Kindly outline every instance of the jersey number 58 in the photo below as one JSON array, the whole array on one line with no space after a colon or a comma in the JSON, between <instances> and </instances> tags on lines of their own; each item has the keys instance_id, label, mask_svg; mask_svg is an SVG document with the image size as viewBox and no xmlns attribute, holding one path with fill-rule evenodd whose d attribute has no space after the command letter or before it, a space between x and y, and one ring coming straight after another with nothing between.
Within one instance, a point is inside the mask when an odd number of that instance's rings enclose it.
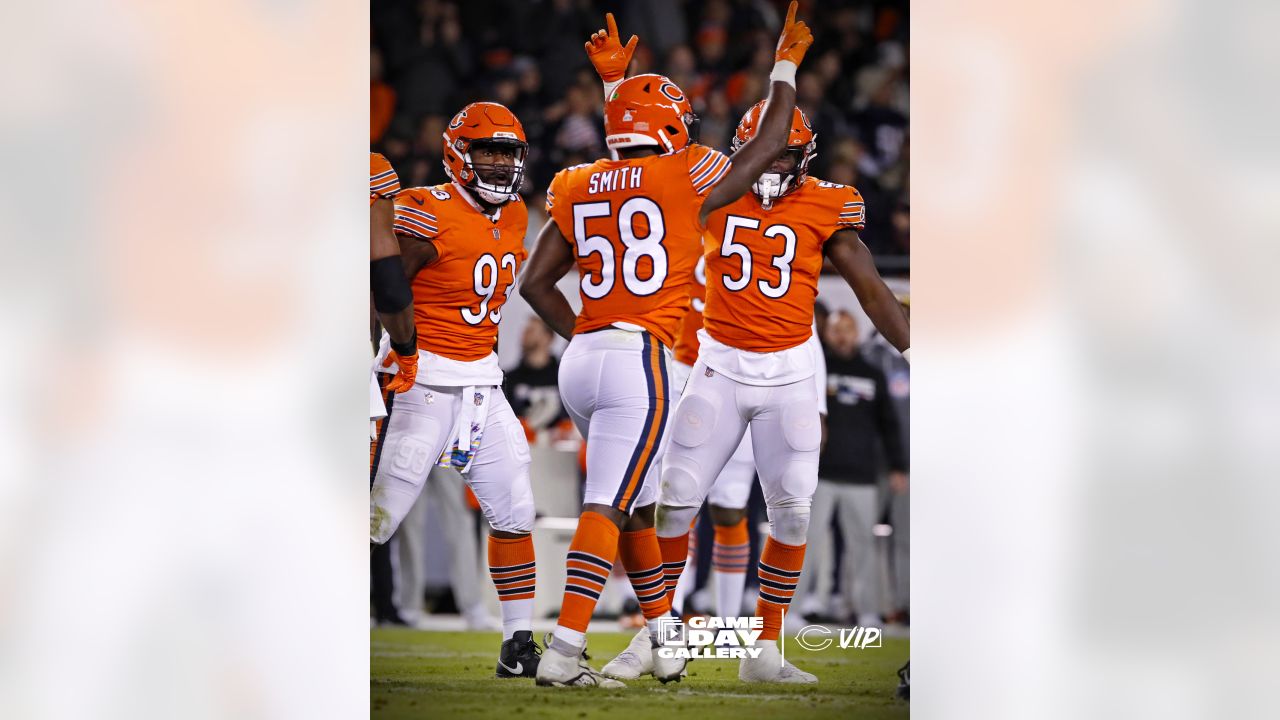
<instances>
[{"instance_id":1,"label":"jersey number 58","mask_svg":"<svg viewBox=\"0 0 1280 720\"><path fill-rule=\"evenodd\" d=\"M633 197L622 203L617 212L618 235L625 249L621 259L623 284L627 291L636 296L652 295L662 288L668 272L668 257L662 242L666 233L662 212L656 202L644 197ZM581 289L586 298L599 299L609 294L615 284L617 260L613 245L607 237L600 235L587 235L586 220L613 216L612 203L607 201L574 204L573 209L575 246L578 258L585 258L595 254L599 255L601 263L599 273L582 273ZM648 225L648 234L638 238L635 233L636 215L643 215ZM645 256L651 259L651 272L647 278L640 278L638 271L639 260Z\"/></svg>"}]
</instances>

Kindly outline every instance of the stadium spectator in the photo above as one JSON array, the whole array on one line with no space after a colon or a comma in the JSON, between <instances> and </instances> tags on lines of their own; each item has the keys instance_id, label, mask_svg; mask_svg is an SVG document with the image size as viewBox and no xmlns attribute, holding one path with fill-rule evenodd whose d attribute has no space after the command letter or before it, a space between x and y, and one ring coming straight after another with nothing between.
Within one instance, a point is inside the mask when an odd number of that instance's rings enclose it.
<instances>
[{"instance_id":1,"label":"stadium spectator","mask_svg":"<svg viewBox=\"0 0 1280 720\"><path fill-rule=\"evenodd\" d=\"M907 475L894 476L889 485L889 520L893 530L891 537L891 592L893 611L889 621L905 621L909 618L910 596L910 532L909 515L910 495ZM899 435L904 454L909 457L910 447L910 365L878 332L874 331L864 345L863 353L869 362L880 369L886 377L889 398L899 421ZM909 296L900 296L900 301L909 315Z\"/></svg>"},{"instance_id":2,"label":"stadium spectator","mask_svg":"<svg viewBox=\"0 0 1280 720\"><path fill-rule=\"evenodd\" d=\"M551 352L554 336L549 327L539 318L532 317L526 323L521 339L522 356L519 366L505 374L504 391L513 410L524 422L528 429L538 431L551 427L568 418L562 404L558 386L559 361Z\"/></svg>"},{"instance_id":3,"label":"stadium spectator","mask_svg":"<svg viewBox=\"0 0 1280 720\"><path fill-rule=\"evenodd\" d=\"M445 116L471 101L500 99L520 116L530 143L524 191L526 198L545 189L554 172L570 164L594 160L604 154L598 85L582 51L582 40L601 25L600 10L585 0L499 0L487 3L464 3L451 0L380 0L374 3L372 64L381 64L381 79L395 95L394 105L387 105L388 92L377 90L374 142L400 172L407 186L443 182L439 161L439 135L427 132L426 116ZM868 228L864 239L875 255L905 255L909 247L907 102L909 87L906 4L897 2L860 3L812 3L806 9L818 36L808 64L798 79L799 103L812 116L823 147L811 171L822 178L856 185L867 200ZM748 0L713 0L695 4L671 0L649 0L619 7L619 21L642 39L630 72L660 72L672 77L690 96L703 122L703 143L726 150L725 111L732 123L765 93L773 55L773 32L781 20L778 4Z\"/></svg>"},{"instance_id":4,"label":"stadium spectator","mask_svg":"<svg viewBox=\"0 0 1280 720\"><path fill-rule=\"evenodd\" d=\"M820 300L815 302L815 327L819 340L825 349L827 343L826 338L826 330L830 315L830 311L827 305Z\"/></svg>"},{"instance_id":5,"label":"stadium spectator","mask_svg":"<svg viewBox=\"0 0 1280 720\"><path fill-rule=\"evenodd\" d=\"M727 153L731 151L730 143L736 128L740 115L735 114L723 90L717 88L710 93L707 100L707 107L700 119L700 133L699 142Z\"/></svg>"},{"instance_id":6,"label":"stadium spectator","mask_svg":"<svg viewBox=\"0 0 1280 720\"><path fill-rule=\"evenodd\" d=\"M381 140L391 122L395 111L396 99L395 90L383 80L383 65L381 53L375 48L371 50L370 56L371 102L371 144L376 144Z\"/></svg>"},{"instance_id":7,"label":"stadium spectator","mask_svg":"<svg viewBox=\"0 0 1280 720\"><path fill-rule=\"evenodd\" d=\"M882 624L881 590L873 529L881 515L879 484L883 457L890 471L891 484L905 487L908 457L901 441L899 420L892 405L885 375L860 352L857 322L852 315L842 310L830 316L827 337L828 440L819 459L819 484L813 500L805 568L794 600L803 615L843 616L841 609L830 607L833 560L831 526L833 518L839 522L844 549L844 561L841 571L841 595L852 602L860 626L878 626Z\"/></svg>"}]
</instances>

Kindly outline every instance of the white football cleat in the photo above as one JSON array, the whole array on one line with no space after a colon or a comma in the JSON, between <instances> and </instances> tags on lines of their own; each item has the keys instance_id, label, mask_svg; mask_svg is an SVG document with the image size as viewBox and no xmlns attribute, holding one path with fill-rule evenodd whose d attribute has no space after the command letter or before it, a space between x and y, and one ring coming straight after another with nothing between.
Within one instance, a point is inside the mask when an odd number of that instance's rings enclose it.
<instances>
[{"instance_id":1,"label":"white football cleat","mask_svg":"<svg viewBox=\"0 0 1280 720\"><path fill-rule=\"evenodd\" d=\"M536 677L536 684L540 686L559 687L581 687L624 688L626 684L599 674L588 666L580 653L576 655L565 654L549 644L543 653L539 662Z\"/></svg>"},{"instance_id":2,"label":"white football cleat","mask_svg":"<svg viewBox=\"0 0 1280 720\"><path fill-rule=\"evenodd\" d=\"M651 669L654 677L664 684L672 681L679 682L684 673L688 659L681 657L664 658L657 651L657 643L646 637L650 641Z\"/></svg>"},{"instance_id":3,"label":"white football cleat","mask_svg":"<svg viewBox=\"0 0 1280 720\"><path fill-rule=\"evenodd\" d=\"M602 674L622 680L635 680L645 675L652 674L654 670L654 656L649 632L646 627L642 627L629 643L628 647L601 669Z\"/></svg>"},{"instance_id":4,"label":"white football cleat","mask_svg":"<svg viewBox=\"0 0 1280 720\"><path fill-rule=\"evenodd\" d=\"M810 684L818 682L818 678L813 674L800 670L789 662L784 662L776 642L765 642L758 646L763 650L757 658L744 657L740 660L739 677L740 681L751 683L764 682L798 684Z\"/></svg>"}]
</instances>

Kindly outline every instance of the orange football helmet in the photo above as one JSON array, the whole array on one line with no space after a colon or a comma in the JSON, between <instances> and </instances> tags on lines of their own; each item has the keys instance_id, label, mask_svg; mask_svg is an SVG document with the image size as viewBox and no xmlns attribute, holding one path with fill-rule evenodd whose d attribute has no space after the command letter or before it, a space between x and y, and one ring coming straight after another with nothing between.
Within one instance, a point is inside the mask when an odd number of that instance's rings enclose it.
<instances>
[{"instance_id":1,"label":"orange football helmet","mask_svg":"<svg viewBox=\"0 0 1280 720\"><path fill-rule=\"evenodd\" d=\"M444 143L443 162L447 175L460 185L475 192L487 202L498 204L508 202L521 186L528 149L527 137L518 118L505 105L489 102L477 102L466 106L453 118L443 134ZM472 158L472 150L483 145L514 148L514 165L510 166L495 163L477 165ZM489 176L489 181L481 176L481 172Z\"/></svg>"},{"instance_id":2,"label":"orange football helmet","mask_svg":"<svg viewBox=\"0 0 1280 720\"><path fill-rule=\"evenodd\" d=\"M614 91L606 103L605 114L606 142L611 151L626 147L657 146L667 153L678 151L690 145L697 121L690 102L684 92L667 77L654 74L644 74L625 79Z\"/></svg>"},{"instance_id":3,"label":"orange football helmet","mask_svg":"<svg viewBox=\"0 0 1280 720\"><path fill-rule=\"evenodd\" d=\"M800 108L795 107L785 152L794 154L795 164L791 172L779 173L768 170L752 185L752 192L760 198L766 209L770 207L775 199L795 190L807 177L810 163L817 155L816 135L807 116ZM735 152L755 136L767 102L762 99L748 110L738 124L731 146Z\"/></svg>"}]
</instances>

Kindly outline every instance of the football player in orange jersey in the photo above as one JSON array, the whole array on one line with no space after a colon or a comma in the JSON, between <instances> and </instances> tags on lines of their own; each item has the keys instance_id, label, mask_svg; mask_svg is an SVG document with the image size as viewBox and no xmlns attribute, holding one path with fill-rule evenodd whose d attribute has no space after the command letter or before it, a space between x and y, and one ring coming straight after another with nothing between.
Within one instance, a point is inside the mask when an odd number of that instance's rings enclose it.
<instances>
[{"instance_id":1,"label":"football player in orange jersey","mask_svg":"<svg viewBox=\"0 0 1280 720\"><path fill-rule=\"evenodd\" d=\"M388 358L398 362L399 371L386 387L393 392L402 392L411 388L415 381L417 367L416 346L416 332L413 320L412 293L405 275L398 244L393 229L394 209L393 200L400 187L398 175L382 154L370 153L371 256L370 261L370 286L378 319L389 335L392 352ZM371 387L371 419L382 418L387 413L375 379Z\"/></svg>"},{"instance_id":2,"label":"football player in orange jersey","mask_svg":"<svg viewBox=\"0 0 1280 720\"><path fill-rule=\"evenodd\" d=\"M744 433L741 442L712 485L707 497L709 514L714 530L712 559L717 615L723 617L737 617L740 613L750 555L747 522L747 506L755 474L754 456L750 433ZM674 350L673 388L678 394L682 392L697 360L700 344L697 333L702 328L706 285L705 258L700 258L696 271L690 307L682 322ZM826 416L825 362L816 332L809 340L818 362L813 378L818 394L818 409L821 416ZM683 596L691 578L686 571L677 587L673 607L677 615L681 614ZM629 662L645 673L652 662L638 656Z\"/></svg>"},{"instance_id":3,"label":"football player in orange jersey","mask_svg":"<svg viewBox=\"0 0 1280 720\"><path fill-rule=\"evenodd\" d=\"M421 372L412 391L388 396L388 414L375 456L370 504L371 542L382 543L390 538L418 496L433 465L451 466L463 473L492 529L488 544L490 572L501 603L504 639L496 672L499 677L534 676L540 658L531 630L535 577L534 546L530 535L535 513L529 474L530 453L522 427L501 390L503 374L494 351L502 309L525 256L524 243L528 212L518 193L528 146L520 122L504 105L482 102L468 105L454 117L444 133L444 166L451 181L437 186L406 189L397 195L395 225L408 276L412 278Z\"/></svg>"},{"instance_id":4,"label":"football player in orange jersey","mask_svg":"<svg viewBox=\"0 0 1280 720\"><path fill-rule=\"evenodd\" d=\"M821 429L813 377L817 360L811 338L818 278L825 255L846 279L877 328L900 352L909 349L909 323L893 294L880 277L871 256L856 232L865 225L864 202L856 189L808 177L808 165L816 153L816 137L805 114L795 108L786 147L746 195L712 212L707 225L713 240L706 249L706 304L698 358L674 415L672 444L662 468L658 531L660 538L686 544L689 527L711 486L749 429L770 520L770 533L758 563L760 592L755 613L764 619L763 653L740 661L739 678L747 682L813 683L818 678L782 660L775 642L802 569L812 496L816 488ZM750 109L739 124L732 145L744 148L761 130L763 103Z\"/></svg>"},{"instance_id":5,"label":"football player in orange jersey","mask_svg":"<svg viewBox=\"0 0 1280 720\"><path fill-rule=\"evenodd\" d=\"M614 157L559 172L547 192L548 222L542 230L522 281L522 295L555 332L571 340L559 366L563 404L587 440L587 469L583 511L568 554L566 587L558 624L538 669L538 685L622 685L593 671L580 662L588 624L615 557L619 553L645 615L648 633L638 640L655 648L661 620L667 616L678 570L666 564L653 527L658 461L663 450L671 399L667 362L677 326L688 305L690 284L708 214L740 197L783 149L795 97L794 72L813 38L804 22L796 22L793 1L778 45L768 110L757 137L729 158L716 150L691 142L692 107L681 89L664 76L644 75L622 80L636 41L622 47L611 15L608 34L596 33L586 50L606 81L606 142ZM581 314L576 315L554 284L577 263L580 275ZM664 682L679 679L686 659L654 653L654 676ZM687 544L678 555L683 566Z\"/></svg>"},{"instance_id":6,"label":"football player in orange jersey","mask_svg":"<svg viewBox=\"0 0 1280 720\"><path fill-rule=\"evenodd\" d=\"M750 557L750 548L747 524L747 507L756 471L750 433L744 433L741 441L713 483L707 496L708 512L714 531L712 564L715 592L716 614L721 617L739 617ZM681 323L673 352L672 387L677 399L682 393L698 356L700 344L697 333L703 326L706 278L705 257L700 259L695 269L690 306ZM616 678L633 679L653 672L653 656L648 644L633 641L631 645L602 668L602 672ZM808 341L815 353L817 367L813 377L818 398L818 413L824 418L826 414L826 371L820 343L815 332ZM672 598L672 608L676 616L682 616L683 602L692 580L688 571L681 575ZM692 562L695 552L691 542L687 556Z\"/></svg>"}]
</instances>

